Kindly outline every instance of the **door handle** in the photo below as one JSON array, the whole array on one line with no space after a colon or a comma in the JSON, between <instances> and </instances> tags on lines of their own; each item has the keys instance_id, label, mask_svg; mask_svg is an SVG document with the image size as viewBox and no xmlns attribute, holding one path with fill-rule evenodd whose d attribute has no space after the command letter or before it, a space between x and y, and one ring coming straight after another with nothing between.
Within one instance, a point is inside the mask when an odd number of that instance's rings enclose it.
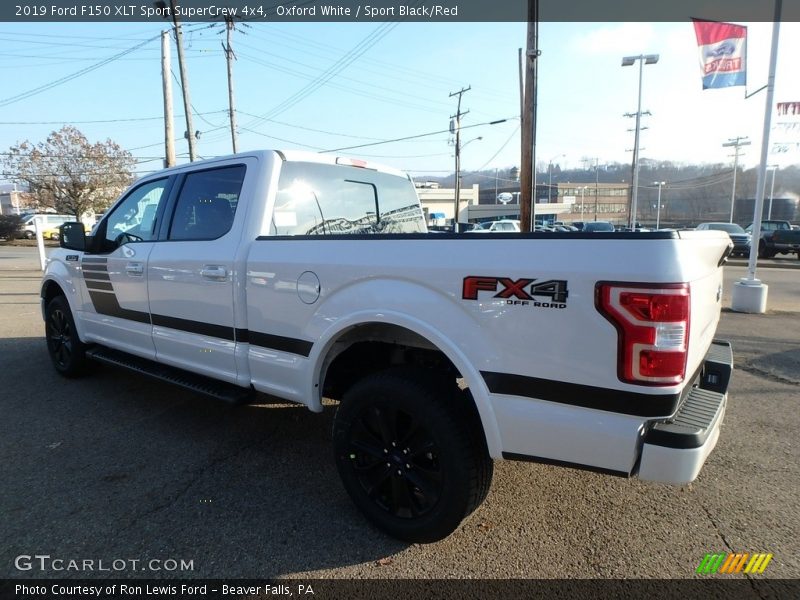
<instances>
[{"instance_id":1,"label":"door handle","mask_svg":"<svg viewBox=\"0 0 800 600\"><path fill-rule=\"evenodd\" d=\"M142 263L128 263L126 266L126 270L127 274L131 276L135 276L142 275L144 271Z\"/></svg>"},{"instance_id":2,"label":"door handle","mask_svg":"<svg viewBox=\"0 0 800 600\"><path fill-rule=\"evenodd\" d=\"M227 276L227 270L224 266L214 265L206 265L201 269L200 273L203 278L214 280L224 280Z\"/></svg>"}]
</instances>

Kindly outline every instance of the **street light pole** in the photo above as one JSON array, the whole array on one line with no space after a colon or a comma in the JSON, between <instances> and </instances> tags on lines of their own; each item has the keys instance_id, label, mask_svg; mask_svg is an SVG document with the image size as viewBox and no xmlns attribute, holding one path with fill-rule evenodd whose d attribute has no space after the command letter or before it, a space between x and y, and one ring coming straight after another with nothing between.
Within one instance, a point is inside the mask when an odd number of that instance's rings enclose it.
<instances>
[{"instance_id":1,"label":"street light pole","mask_svg":"<svg viewBox=\"0 0 800 600\"><path fill-rule=\"evenodd\" d=\"M660 217L661 199L661 195L662 187L666 182L660 181L662 182L654 182L654 184L658 186L657 207L657 216L656 229L660 229Z\"/></svg>"},{"instance_id":2,"label":"street light pole","mask_svg":"<svg viewBox=\"0 0 800 600\"><path fill-rule=\"evenodd\" d=\"M771 217L773 201L775 181L775 174L778 169L778 165L771 165L770 167L772 171L771 188L769 200L768 216L768 220L771 220Z\"/></svg>"},{"instance_id":3,"label":"street light pole","mask_svg":"<svg viewBox=\"0 0 800 600\"><path fill-rule=\"evenodd\" d=\"M622 66L631 66L637 61L639 61L640 70L639 71L638 100L635 127L635 137L633 159L633 174L632 183L631 204L629 218L629 226L635 229L638 194L639 160L639 141L640 135L642 110L641 106L642 102L642 88L643 68L644 64L654 64L658 62L659 58L659 54L651 54L649 55L628 56L622 58Z\"/></svg>"}]
</instances>

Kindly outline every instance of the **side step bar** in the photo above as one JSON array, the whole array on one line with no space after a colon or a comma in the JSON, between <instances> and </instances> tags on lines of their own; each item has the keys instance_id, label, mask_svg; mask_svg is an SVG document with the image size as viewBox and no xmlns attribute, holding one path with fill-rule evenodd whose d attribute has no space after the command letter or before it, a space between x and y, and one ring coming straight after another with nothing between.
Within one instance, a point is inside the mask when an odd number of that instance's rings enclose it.
<instances>
[{"instance_id":1,"label":"side step bar","mask_svg":"<svg viewBox=\"0 0 800 600\"><path fill-rule=\"evenodd\" d=\"M233 404L244 404L252 401L255 396L254 390L241 387L153 361L123 352L100 346L96 346L86 351L86 356L92 360L114 366L123 368L152 377L219 400Z\"/></svg>"}]
</instances>

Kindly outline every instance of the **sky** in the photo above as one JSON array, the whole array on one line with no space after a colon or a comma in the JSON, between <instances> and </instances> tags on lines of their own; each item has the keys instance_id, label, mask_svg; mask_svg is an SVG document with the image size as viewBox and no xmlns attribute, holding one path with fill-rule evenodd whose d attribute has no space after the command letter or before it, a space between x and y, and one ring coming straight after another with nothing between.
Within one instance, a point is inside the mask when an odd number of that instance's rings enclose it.
<instances>
[{"instance_id":1,"label":"sky","mask_svg":"<svg viewBox=\"0 0 800 600\"><path fill-rule=\"evenodd\" d=\"M520 164L518 48L525 46L526 23L400 23L239 23L233 37L235 90L240 149L277 148L317 151L363 146L337 152L405 169L418 179L452 173L454 164L452 137L447 131L458 100L450 94L468 86L462 104L462 170L503 169ZM745 100L745 87L703 91L696 41L691 21L680 23L540 23L537 161L574 169L588 160L602 164L631 161L634 120L622 114L636 112L639 67L621 67L621 56L658 53L660 62L644 67L642 108L653 114L642 118L641 158L686 163L730 163L731 149L721 147L730 138L747 135L751 142L739 162L749 168L759 161L766 91ZM137 157L137 174L160 169L163 155L163 103L158 36L165 23L97 23L0 23L0 152L25 139L37 143L67 122L76 125L92 142L111 138ZM186 23L187 68L200 156L207 158L231 153L227 114L228 98L222 24ZM796 63L800 50L800 23L781 24L775 102L800 101L800 83ZM750 23L748 33L748 93L767 83L772 23ZM185 131L179 85L174 82L175 134ZM768 163L800 163L800 156L770 157ZM176 143L180 163L187 160L187 143L182 139ZM374 142L440 132L390 144ZM73 78L68 77L108 59L107 63ZM178 74L177 53L172 45L172 69Z\"/></svg>"}]
</instances>

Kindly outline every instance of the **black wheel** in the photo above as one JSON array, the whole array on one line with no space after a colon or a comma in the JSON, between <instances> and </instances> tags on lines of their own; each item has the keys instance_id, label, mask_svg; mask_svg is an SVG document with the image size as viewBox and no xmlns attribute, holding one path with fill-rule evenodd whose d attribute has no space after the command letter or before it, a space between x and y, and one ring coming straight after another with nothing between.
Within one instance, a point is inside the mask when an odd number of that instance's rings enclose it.
<instances>
[{"instance_id":1,"label":"black wheel","mask_svg":"<svg viewBox=\"0 0 800 600\"><path fill-rule=\"evenodd\" d=\"M766 245L762 240L759 244L758 251L758 257L761 258L770 258L770 254L768 250L767 249Z\"/></svg>"},{"instance_id":2,"label":"black wheel","mask_svg":"<svg viewBox=\"0 0 800 600\"><path fill-rule=\"evenodd\" d=\"M483 433L476 424L472 405L466 403L455 385L431 376L423 369L394 369L368 376L357 383L344 395L334 421L334 448L337 467L345 488L356 505L373 524L394 537L408 542L433 542L448 536L485 498L492 475L492 462L486 449Z\"/></svg>"},{"instance_id":3,"label":"black wheel","mask_svg":"<svg viewBox=\"0 0 800 600\"><path fill-rule=\"evenodd\" d=\"M60 374L66 377L74 377L83 373L87 362L85 355L86 346L79 340L72 315L67 301L63 296L59 296L50 301L46 308L45 320L46 326L46 341L49 354L55 368Z\"/></svg>"}]
</instances>

